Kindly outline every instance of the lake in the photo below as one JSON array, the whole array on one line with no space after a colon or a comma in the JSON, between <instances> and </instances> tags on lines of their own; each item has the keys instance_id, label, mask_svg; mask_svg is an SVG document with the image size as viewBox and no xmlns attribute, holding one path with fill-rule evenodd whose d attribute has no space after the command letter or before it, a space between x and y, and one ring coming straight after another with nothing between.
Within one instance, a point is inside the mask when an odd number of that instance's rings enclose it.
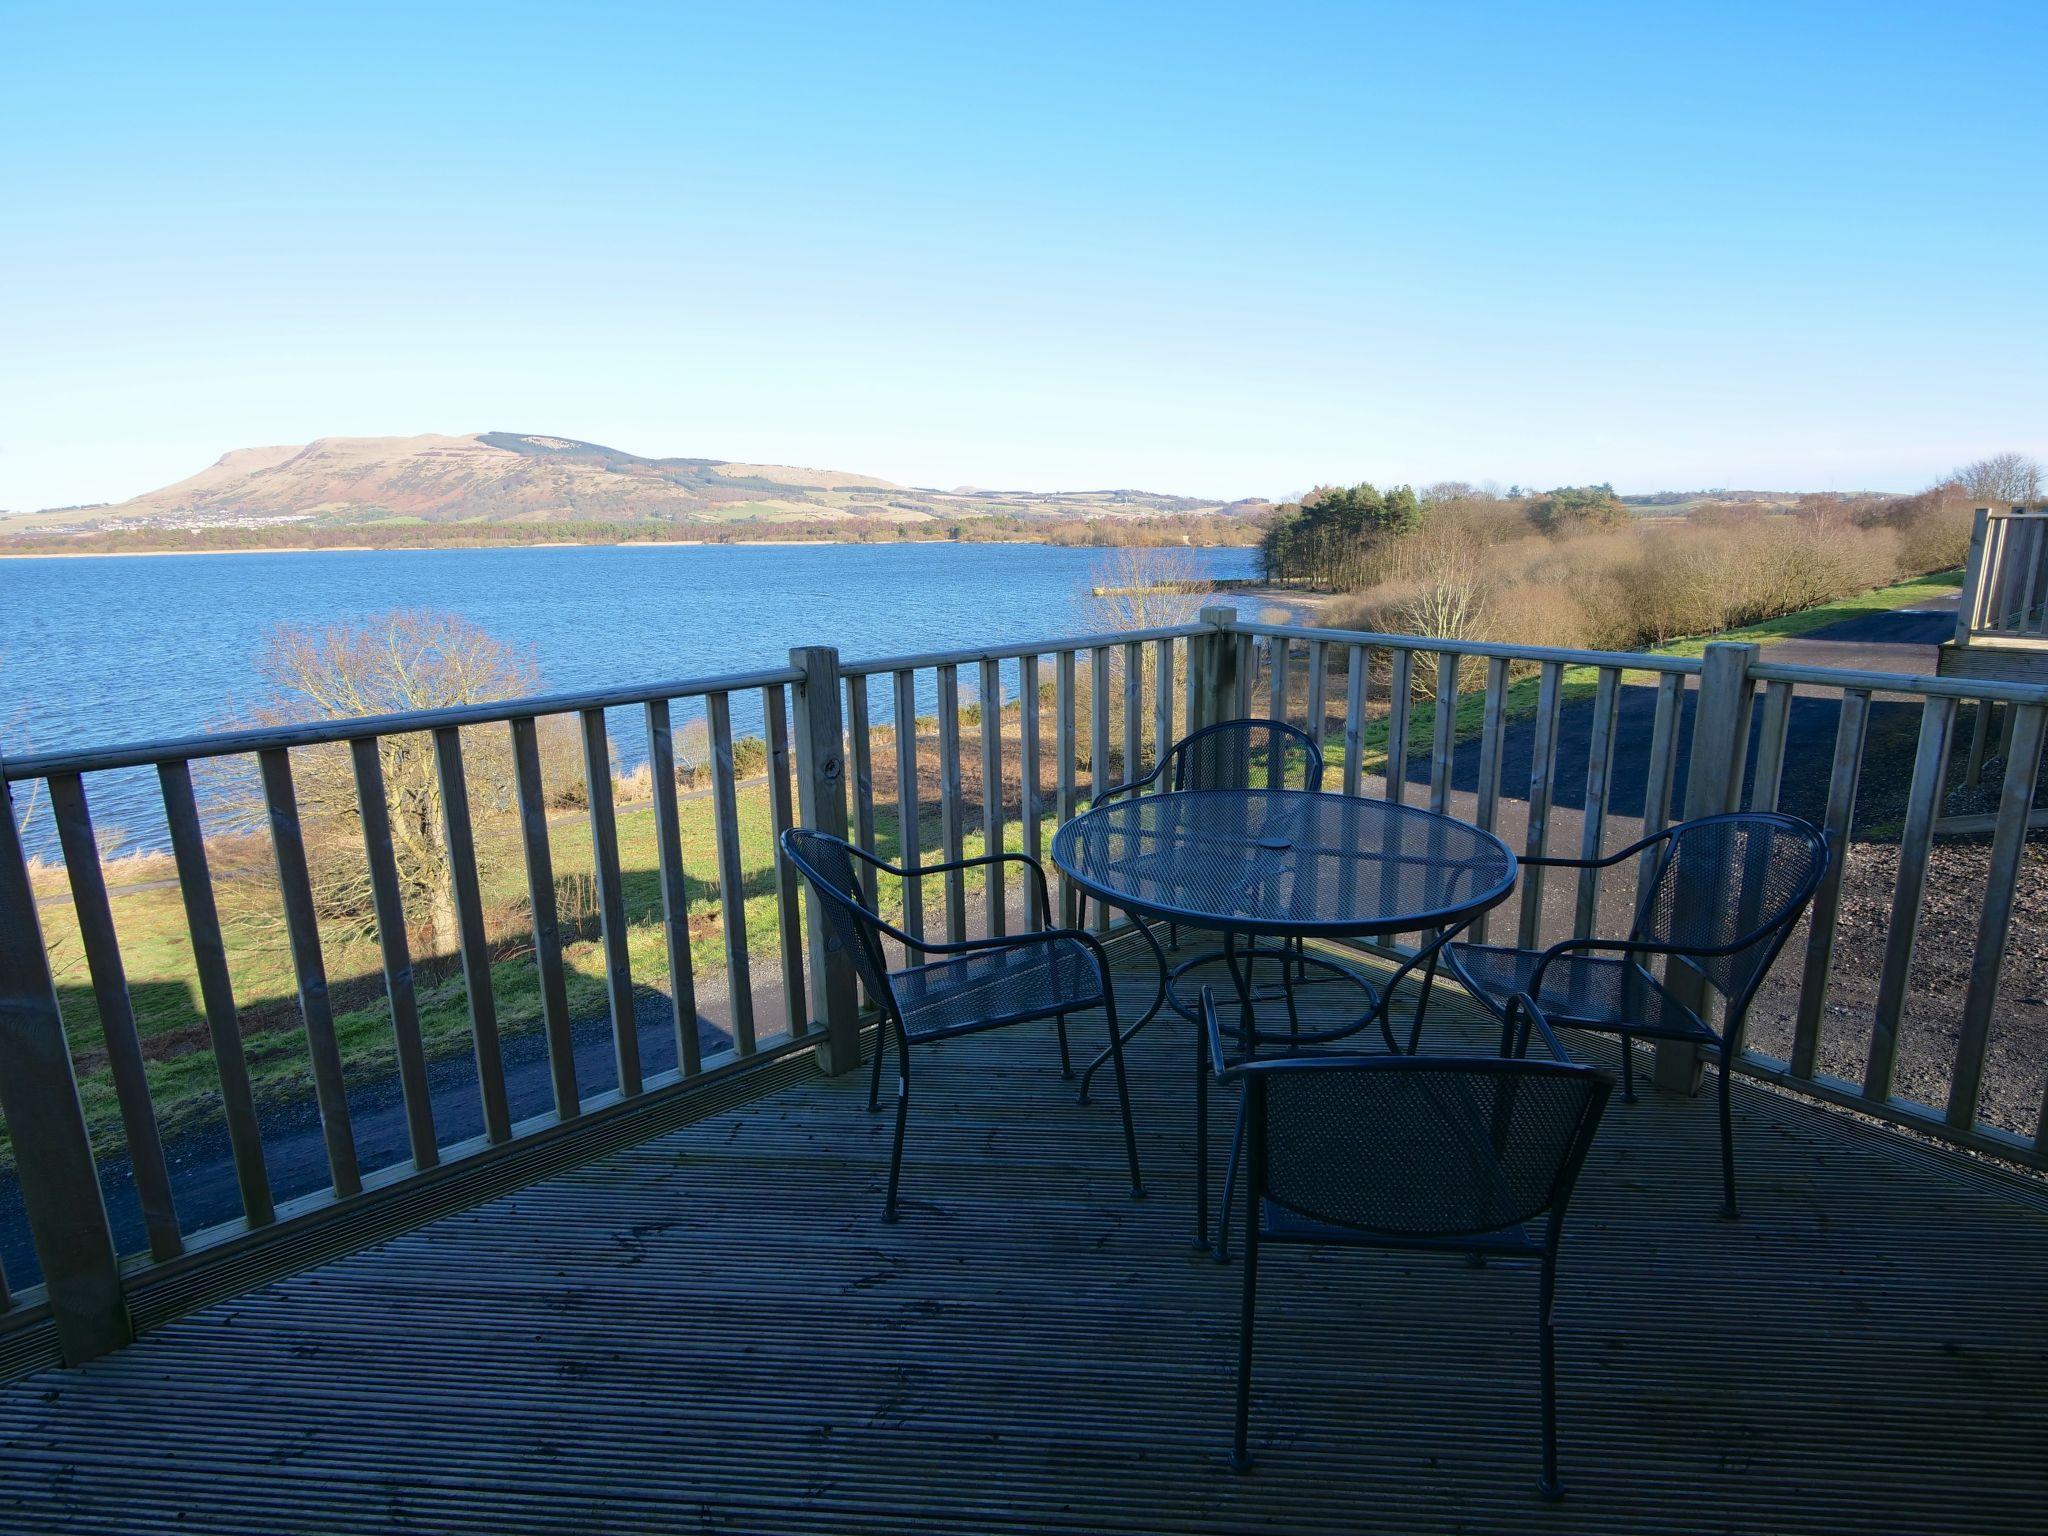
<instances>
[{"instance_id":1,"label":"lake","mask_svg":"<svg viewBox=\"0 0 2048 1536\"><path fill-rule=\"evenodd\" d=\"M181 736L225 724L261 692L254 662L274 626L325 626L403 607L454 612L530 653L547 692L668 681L780 664L796 644L834 644L850 659L1090 632L1104 626L1087 590L1102 579L1107 551L1020 544L590 547L0 560L0 754ZM98 827L121 829L126 850L166 847L153 772L98 774L90 784ZM1199 572L1215 579L1254 575L1253 549L1192 551ZM637 711L618 711L612 725L622 767L638 764ZM760 731L758 696L734 698L735 731ZM31 852L53 853L55 840L45 812L27 830ZM877 716L887 718L885 693L876 694Z\"/></svg>"}]
</instances>

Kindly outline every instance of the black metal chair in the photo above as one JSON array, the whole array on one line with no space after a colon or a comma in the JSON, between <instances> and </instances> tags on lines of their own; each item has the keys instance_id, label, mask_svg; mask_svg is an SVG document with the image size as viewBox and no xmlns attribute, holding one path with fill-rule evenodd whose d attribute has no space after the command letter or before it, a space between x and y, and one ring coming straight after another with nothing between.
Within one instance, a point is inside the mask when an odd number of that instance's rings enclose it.
<instances>
[{"instance_id":1,"label":"black metal chair","mask_svg":"<svg viewBox=\"0 0 2048 1536\"><path fill-rule=\"evenodd\" d=\"M1286 721L1248 718L1216 722L1176 741L1148 773L1108 789L1091 800L1091 809L1154 784L1163 777L1172 792L1211 789L1278 789L1294 787L1312 791L1321 790L1325 759L1311 735ZM1086 895L1077 894L1076 923L1086 925ZM1298 767L1301 783L1297 786L1289 783ZM1263 768L1263 777L1254 782L1255 769ZM1299 953L1299 940L1286 947ZM1174 928L1171 941L1177 946L1179 933Z\"/></svg>"},{"instance_id":2,"label":"black metal chair","mask_svg":"<svg viewBox=\"0 0 2048 1536\"><path fill-rule=\"evenodd\" d=\"M1324 766L1322 753L1309 733L1282 720L1245 718L1216 722L1176 741L1148 773L1103 791L1091 803L1098 805L1153 784L1164 775L1171 790L1288 788L1320 790ZM1298 768L1302 782L1297 786L1289 784ZM1264 777L1254 782L1254 769L1263 767Z\"/></svg>"},{"instance_id":3,"label":"black metal chair","mask_svg":"<svg viewBox=\"0 0 2048 1536\"><path fill-rule=\"evenodd\" d=\"M1027 1022L1053 1018L1058 1032L1063 1075L1069 1072L1065 1014L1100 1006L1106 1014L1134 1198L1144 1195L1109 964L1104 948L1092 934L1066 928L951 943L925 942L879 917L862 867L906 879L1011 860L1028 866L1038 885L1040 913L1051 912L1045 873L1036 860L1017 852L938 863L907 872L831 835L795 827L780 834L783 854L806 877L831 924L833 942L850 956L863 988L881 1014L871 1074L869 1110L878 1110L882 1057L893 1025L898 1046L899 1092L884 1221L895 1221L909 1102L910 1046ZM882 936L904 943L907 954L942 957L893 971L885 963Z\"/></svg>"},{"instance_id":4,"label":"black metal chair","mask_svg":"<svg viewBox=\"0 0 2048 1536\"><path fill-rule=\"evenodd\" d=\"M1557 1258L1566 1208L1613 1086L1607 1074L1569 1062L1540 1012L1526 997L1513 1000L1504 1024L1502 1056L1331 1055L1232 1061L1227 1057L1211 990L1203 990L1202 1009L1215 1077L1244 1085L1248 1164L1233 1462L1240 1471L1249 1467L1248 1426L1260 1250L1264 1244L1339 1245L1461 1254L1478 1263L1496 1255L1540 1260L1539 1314L1543 1497L1558 1498L1553 1310ZM1522 1060L1533 1024L1558 1060Z\"/></svg>"},{"instance_id":5,"label":"black metal chair","mask_svg":"<svg viewBox=\"0 0 2048 1536\"><path fill-rule=\"evenodd\" d=\"M1806 821L1779 813L1735 812L1683 822L1598 860L1524 858L1525 865L1595 869L1643 859L1635 917L1626 939L1571 938L1541 950L1455 943L1446 947L1445 959L1460 981L1503 1020L1514 995L1534 997L1554 1025L1618 1034L1622 1046L1624 1099L1633 1102L1633 1038L1692 1041L1717 1053L1725 1217L1736 1217L1730 1069L1757 988L1811 900L1829 864L1827 835ZM1660 957L1690 970L1725 1000L1724 1026L1718 1031L1653 975L1646 963Z\"/></svg>"}]
</instances>

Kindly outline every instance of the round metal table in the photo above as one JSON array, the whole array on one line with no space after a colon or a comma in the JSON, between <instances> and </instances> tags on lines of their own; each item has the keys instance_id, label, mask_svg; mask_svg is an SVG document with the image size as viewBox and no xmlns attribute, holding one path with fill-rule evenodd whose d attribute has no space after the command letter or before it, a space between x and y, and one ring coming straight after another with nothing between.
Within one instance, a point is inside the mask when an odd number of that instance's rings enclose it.
<instances>
[{"instance_id":1,"label":"round metal table","mask_svg":"<svg viewBox=\"0 0 2048 1536\"><path fill-rule=\"evenodd\" d=\"M1206 966L1226 965L1238 1000L1237 1041L1250 1054L1269 1042L1290 1048L1349 1037L1378 1023L1389 1050L1399 1051L1388 1012L1399 983L1420 966L1425 974L1407 1049L1415 1049L1441 946L1513 892L1519 869L1514 853L1494 834L1447 816L1390 802L1313 791L1253 789L1174 792L1112 801L1064 824L1053 837L1052 861L1063 874L1100 903L1129 913L1153 951L1161 972L1159 996L1122 1037L1128 1041L1166 1006L1197 1023L1200 1013L1176 990L1179 979ZM1426 941L1380 984L1329 958L1292 950L1285 941L1312 938L1347 939L1422 933ZM1295 1007L1294 982L1311 968L1363 991L1368 1005L1351 1023L1315 1030L1303 1029ZM1278 961L1288 1020L1286 1032L1259 1028L1252 970L1261 961ZM1221 934L1225 946L1171 965L1153 930L1155 921ZM1198 1135L1206 1141L1206 1069L1197 1061ZM1197 1179L1197 1241L1206 1241L1204 1177ZM1104 1059L1106 1052L1084 1074L1082 1092ZM1281 939L1281 947L1259 949L1259 938Z\"/></svg>"},{"instance_id":2,"label":"round metal table","mask_svg":"<svg viewBox=\"0 0 2048 1536\"><path fill-rule=\"evenodd\" d=\"M1223 934L1227 949L1168 969L1167 999L1192 1018L1170 983L1200 965L1232 960L1239 938L1360 938L1422 931L1433 937L1403 973L1513 891L1518 873L1516 857L1498 837L1475 826L1412 806L1335 794L1284 789L1191 791L1130 798L1096 808L1060 827L1052 842L1052 862L1092 897L1137 919L1149 938L1148 919ZM1361 1024L1310 1035L1295 1027L1283 1039L1300 1041L1354 1032ZM1307 963L1341 971L1341 966L1311 958ZM1384 998L1376 996L1372 1014L1384 1013Z\"/></svg>"}]
</instances>

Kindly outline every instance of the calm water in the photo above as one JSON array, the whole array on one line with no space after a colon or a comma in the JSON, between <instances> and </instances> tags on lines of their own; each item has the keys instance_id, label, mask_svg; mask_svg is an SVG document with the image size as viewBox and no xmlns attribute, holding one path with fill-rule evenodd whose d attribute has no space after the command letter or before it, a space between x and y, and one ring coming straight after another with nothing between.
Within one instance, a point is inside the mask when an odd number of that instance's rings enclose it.
<instances>
[{"instance_id":1,"label":"calm water","mask_svg":"<svg viewBox=\"0 0 2048 1536\"><path fill-rule=\"evenodd\" d=\"M0 754L194 734L227 721L261 690L253 662L273 625L323 626L401 607L452 611L531 653L547 691L673 680L779 664L794 644L835 643L848 659L1076 633L1101 627L1086 592L1103 566L1103 552L1030 545L907 544L874 546L579 548L0 560ZM153 773L100 774L89 785L99 827L119 827L129 848L165 847ZM1197 551L1205 575L1230 578L1253 574L1252 550ZM612 735L627 768L645 753L634 710L615 713ZM760 707L755 697L734 700L735 731L759 731ZM50 851L55 843L44 813L29 830L31 850Z\"/></svg>"}]
</instances>

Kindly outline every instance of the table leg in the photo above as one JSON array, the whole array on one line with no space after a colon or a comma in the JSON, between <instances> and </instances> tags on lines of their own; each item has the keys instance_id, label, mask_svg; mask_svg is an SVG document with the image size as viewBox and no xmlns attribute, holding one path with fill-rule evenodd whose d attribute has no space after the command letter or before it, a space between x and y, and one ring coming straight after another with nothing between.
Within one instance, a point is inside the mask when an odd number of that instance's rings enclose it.
<instances>
[{"instance_id":1,"label":"table leg","mask_svg":"<svg viewBox=\"0 0 2048 1536\"><path fill-rule=\"evenodd\" d=\"M1153 952L1159 976L1154 998L1145 1012L1121 1034L1121 1042L1127 1044L1160 1013L1167 999L1169 965L1165 953L1147 920L1136 913L1131 913L1133 922ZM1095 1073L1111 1059L1113 1052L1105 1047L1090 1063L1082 1073L1078 1102L1085 1105L1089 1102L1090 1086Z\"/></svg>"},{"instance_id":2,"label":"table leg","mask_svg":"<svg viewBox=\"0 0 2048 1536\"><path fill-rule=\"evenodd\" d=\"M1243 1102L1241 1098L1219 1209L1214 1256L1219 1263L1228 1262L1228 1233L1235 1185L1244 1147L1246 1124ZM1225 932L1225 957L1239 995L1241 1037L1248 1053L1255 1053L1257 1037L1249 968L1240 966L1234 933ZM1283 968L1288 964L1284 947L1280 957Z\"/></svg>"}]
</instances>

